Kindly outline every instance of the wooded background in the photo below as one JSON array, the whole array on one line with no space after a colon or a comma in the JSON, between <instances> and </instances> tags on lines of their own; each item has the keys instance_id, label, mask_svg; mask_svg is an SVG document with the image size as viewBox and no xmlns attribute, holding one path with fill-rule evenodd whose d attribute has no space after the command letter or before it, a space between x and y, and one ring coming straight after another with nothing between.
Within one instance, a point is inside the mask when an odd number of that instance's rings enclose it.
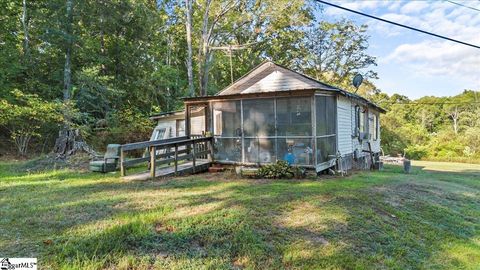
<instances>
[{"instance_id":1,"label":"wooded background","mask_svg":"<svg viewBox=\"0 0 480 270\"><path fill-rule=\"evenodd\" d=\"M454 97L426 97L413 101L402 95L389 96L377 89L373 83L377 76L375 69L377 59L366 52L368 46L367 25L356 25L349 20L323 21L321 7L313 1L293 0L198 0L166 1L144 0L22 0L3 0L0 6L0 155L12 156L17 154L29 157L50 152L60 129L78 127L88 143L100 151L108 143L123 143L148 139L154 123L148 120L149 114L182 109L182 97L214 94L263 61L269 59L320 80L354 92L350 81L357 72L366 78L358 93L376 102L389 111L381 117L383 150L389 154L407 153L407 157L463 161L480 161L480 94L469 89Z\"/></svg>"}]
</instances>

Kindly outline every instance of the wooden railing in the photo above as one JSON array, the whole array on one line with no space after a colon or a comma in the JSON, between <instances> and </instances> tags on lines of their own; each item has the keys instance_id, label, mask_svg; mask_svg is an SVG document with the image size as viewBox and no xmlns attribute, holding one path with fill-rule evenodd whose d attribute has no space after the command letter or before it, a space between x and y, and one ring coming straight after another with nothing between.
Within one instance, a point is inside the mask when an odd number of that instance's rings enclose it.
<instances>
[{"instance_id":1,"label":"wooden railing","mask_svg":"<svg viewBox=\"0 0 480 270\"><path fill-rule=\"evenodd\" d=\"M121 145L120 168L122 177L126 175L126 169L131 166L149 161L150 171L151 176L155 178L156 167L160 165L174 163L174 171L177 175L178 167L178 162L184 160L191 160L193 167L192 169L195 173L196 165L196 159L207 159L211 162L213 162L213 137L208 137L194 136L190 137L186 136L182 136L163 140L149 141ZM148 148L149 156L138 158L126 159L126 152L146 148Z\"/></svg>"}]
</instances>

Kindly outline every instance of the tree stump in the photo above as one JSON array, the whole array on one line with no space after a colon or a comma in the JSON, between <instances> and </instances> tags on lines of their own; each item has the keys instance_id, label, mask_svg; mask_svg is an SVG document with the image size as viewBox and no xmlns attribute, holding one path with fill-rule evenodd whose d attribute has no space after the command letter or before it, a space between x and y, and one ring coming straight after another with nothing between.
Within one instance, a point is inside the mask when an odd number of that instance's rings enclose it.
<instances>
[{"instance_id":1,"label":"tree stump","mask_svg":"<svg viewBox=\"0 0 480 270\"><path fill-rule=\"evenodd\" d=\"M56 140L53 152L56 156L56 158L65 158L75 154L78 152L83 151L91 155L96 155L95 151L83 140L78 129L64 129L59 132L59 136Z\"/></svg>"}]
</instances>

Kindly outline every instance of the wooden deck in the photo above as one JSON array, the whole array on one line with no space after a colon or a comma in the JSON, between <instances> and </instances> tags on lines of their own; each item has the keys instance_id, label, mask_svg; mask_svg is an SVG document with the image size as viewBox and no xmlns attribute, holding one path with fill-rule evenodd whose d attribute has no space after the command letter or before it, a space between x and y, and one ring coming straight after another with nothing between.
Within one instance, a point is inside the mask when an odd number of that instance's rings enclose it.
<instances>
[{"instance_id":1,"label":"wooden deck","mask_svg":"<svg viewBox=\"0 0 480 270\"><path fill-rule=\"evenodd\" d=\"M178 164L177 175L187 174L194 173L193 168L193 163L190 161L180 164ZM169 166L167 167L157 168L155 173L156 177L164 177L171 176L175 175L175 170L173 166ZM128 180L146 180L151 179L151 174L149 170L144 172L138 173L130 175L124 176L123 179ZM207 171L209 166L210 166L210 162L206 159L196 159L195 173Z\"/></svg>"},{"instance_id":2,"label":"wooden deck","mask_svg":"<svg viewBox=\"0 0 480 270\"><path fill-rule=\"evenodd\" d=\"M193 135L160 140L132 143L122 145L120 151L120 166L121 176L127 180L141 180L152 179L158 177L164 177L189 173L196 173L208 170L209 164L214 161L213 154L213 137L208 137L202 136ZM134 164L149 164L147 171L132 174L127 176L127 168ZM144 150L146 147L148 150L148 156L136 157L127 159L127 151L135 151Z\"/></svg>"}]
</instances>

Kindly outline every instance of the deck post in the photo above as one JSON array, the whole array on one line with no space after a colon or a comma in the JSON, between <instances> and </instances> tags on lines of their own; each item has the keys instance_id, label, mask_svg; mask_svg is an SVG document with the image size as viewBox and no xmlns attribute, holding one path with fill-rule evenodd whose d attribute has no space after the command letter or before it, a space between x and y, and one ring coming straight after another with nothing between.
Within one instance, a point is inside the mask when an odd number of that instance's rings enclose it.
<instances>
[{"instance_id":1,"label":"deck post","mask_svg":"<svg viewBox=\"0 0 480 270\"><path fill-rule=\"evenodd\" d=\"M214 161L214 140L212 136L208 142L209 147L210 145L210 155L209 159L210 163L213 163Z\"/></svg>"},{"instance_id":2,"label":"deck post","mask_svg":"<svg viewBox=\"0 0 480 270\"><path fill-rule=\"evenodd\" d=\"M120 173L122 177L125 176L124 158L124 152L123 147L121 147L120 156Z\"/></svg>"},{"instance_id":3,"label":"deck post","mask_svg":"<svg viewBox=\"0 0 480 270\"><path fill-rule=\"evenodd\" d=\"M178 159L177 161L178 157L178 144L175 144L174 162L174 168L175 176L179 175L178 174Z\"/></svg>"},{"instance_id":4,"label":"deck post","mask_svg":"<svg viewBox=\"0 0 480 270\"><path fill-rule=\"evenodd\" d=\"M193 155L192 159L192 163L193 167L192 168L194 174L196 170L195 166L196 168L196 140L193 140L192 147L192 155Z\"/></svg>"},{"instance_id":5,"label":"deck post","mask_svg":"<svg viewBox=\"0 0 480 270\"><path fill-rule=\"evenodd\" d=\"M156 170L156 146L151 146L150 149L150 174L151 178L155 178Z\"/></svg>"}]
</instances>

